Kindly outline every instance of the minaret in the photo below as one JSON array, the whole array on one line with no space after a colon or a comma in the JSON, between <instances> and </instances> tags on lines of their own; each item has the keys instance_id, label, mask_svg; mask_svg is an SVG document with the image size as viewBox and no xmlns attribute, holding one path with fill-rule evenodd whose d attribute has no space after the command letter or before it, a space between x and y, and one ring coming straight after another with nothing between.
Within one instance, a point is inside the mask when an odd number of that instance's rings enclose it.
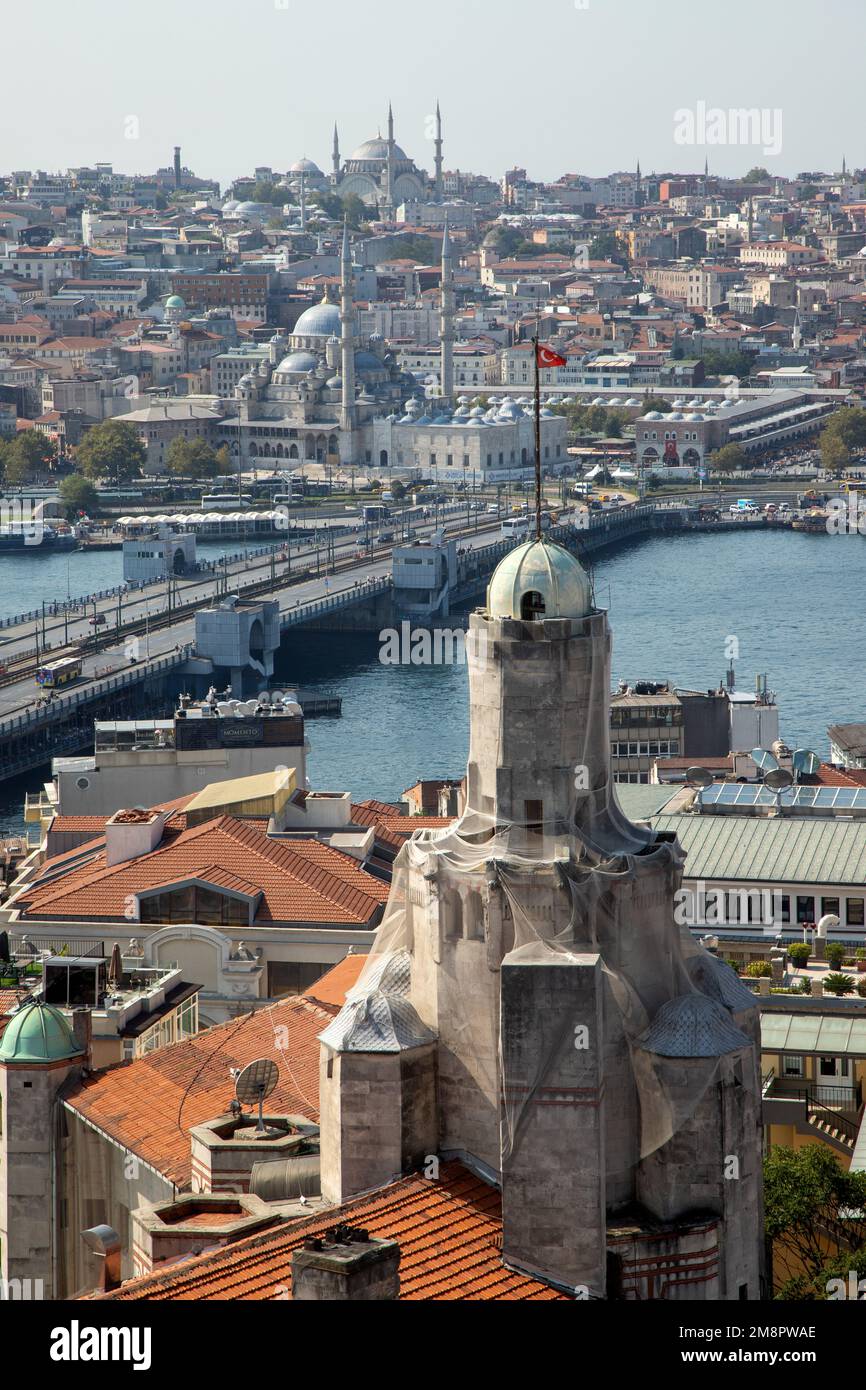
<instances>
[{"instance_id":1,"label":"minaret","mask_svg":"<svg viewBox=\"0 0 866 1390\"><path fill-rule=\"evenodd\" d=\"M441 353L440 383L442 396L446 402L453 399L454 391L454 376L453 351L455 338L454 325L455 304L452 248L447 218L446 216L442 244L441 279L441 314L440 331Z\"/></svg>"},{"instance_id":2,"label":"minaret","mask_svg":"<svg viewBox=\"0 0 866 1390\"><path fill-rule=\"evenodd\" d=\"M748 202L748 244L751 244L753 239L754 219L754 211L753 196L750 194Z\"/></svg>"},{"instance_id":3,"label":"minaret","mask_svg":"<svg viewBox=\"0 0 866 1390\"><path fill-rule=\"evenodd\" d=\"M341 323L342 353L342 384L341 431L352 432L355 422L355 382L353 272L348 227L344 221L341 267ZM350 445L350 462L353 454L353 446Z\"/></svg>"},{"instance_id":4,"label":"minaret","mask_svg":"<svg viewBox=\"0 0 866 1390\"><path fill-rule=\"evenodd\" d=\"M437 99L436 117L435 162L435 192L437 197L441 198L444 193L443 152L442 123L440 107Z\"/></svg>"},{"instance_id":5,"label":"minaret","mask_svg":"<svg viewBox=\"0 0 866 1390\"><path fill-rule=\"evenodd\" d=\"M389 101L388 129L387 182L386 198L388 206L389 213L393 213L395 192L395 146L394 119L392 106Z\"/></svg>"},{"instance_id":6,"label":"minaret","mask_svg":"<svg viewBox=\"0 0 866 1390\"><path fill-rule=\"evenodd\" d=\"M636 170L636 179L635 206L639 208L643 205L642 176L640 162L638 159Z\"/></svg>"},{"instance_id":7,"label":"minaret","mask_svg":"<svg viewBox=\"0 0 866 1390\"><path fill-rule=\"evenodd\" d=\"M305 171L302 169L300 177L300 226L302 232L306 230L306 204L305 181Z\"/></svg>"},{"instance_id":8,"label":"minaret","mask_svg":"<svg viewBox=\"0 0 866 1390\"><path fill-rule=\"evenodd\" d=\"M333 141L332 160L332 172L335 183L339 182L340 174L340 152L338 128L335 122Z\"/></svg>"}]
</instances>

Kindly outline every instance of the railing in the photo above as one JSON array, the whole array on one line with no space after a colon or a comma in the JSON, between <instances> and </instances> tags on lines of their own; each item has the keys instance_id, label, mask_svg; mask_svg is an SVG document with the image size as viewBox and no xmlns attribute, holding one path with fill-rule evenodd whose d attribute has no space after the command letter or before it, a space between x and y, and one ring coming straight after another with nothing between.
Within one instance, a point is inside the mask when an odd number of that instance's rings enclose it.
<instances>
[{"instance_id":1,"label":"railing","mask_svg":"<svg viewBox=\"0 0 866 1390\"><path fill-rule=\"evenodd\" d=\"M832 1106L816 1099L810 1088L801 1093L808 1120L813 1118L843 1134L852 1144L856 1143L860 1127L856 1119L852 1119ZM859 1102L857 1108L845 1106L854 1115L859 1108ZM848 1096L853 1100L853 1093L847 1092Z\"/></svg>"},{"instance_id":2,"label":"railing","mask_svg":"<svg viewBox=\"0 0 866 1390\"><path fill-rule=\"evenodd\" d=\"M0 720L0 732L7 738L14 734L49 723L60 722L76 707L117 690L136 684L150 677L185 662L194 652L194 644L187 644L177 651L125 670L110 677L94 680L85 688L76 690L72 694L41 702L39 708Z\"/></svg>"}]
</instances>

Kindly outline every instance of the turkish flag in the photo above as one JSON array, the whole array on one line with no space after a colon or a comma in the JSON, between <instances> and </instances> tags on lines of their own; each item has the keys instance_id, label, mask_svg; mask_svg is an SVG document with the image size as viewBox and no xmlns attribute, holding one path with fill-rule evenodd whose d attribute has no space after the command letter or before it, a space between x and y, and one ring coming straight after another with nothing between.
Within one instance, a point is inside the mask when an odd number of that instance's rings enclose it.
<instances>
[{"instance_id":1,"label":"turkish flag","mask_svg":"<svg viewBox=\"0 0 866 1390\"><path fill-rule=\"evenodd\" d=\"M538 366L544 368L563 367L567 365L566 360L549 347L539 342L536 349Z\"/></svg>"}]
</instances>

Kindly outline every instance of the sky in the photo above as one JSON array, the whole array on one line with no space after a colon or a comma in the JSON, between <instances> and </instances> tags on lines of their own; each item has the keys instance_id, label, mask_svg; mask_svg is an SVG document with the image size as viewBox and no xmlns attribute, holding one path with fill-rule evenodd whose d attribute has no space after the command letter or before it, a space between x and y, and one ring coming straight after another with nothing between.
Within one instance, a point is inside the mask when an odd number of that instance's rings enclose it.
<instances>
[{"instance_id":1,"label":"sky","mask_svg":"<svg viewBox=\"0 0 866 1390\"><path fill-rule=\"evenodd\" d=\"M597 175L620 169L697 172L708 158L711 172L737 177L758 164L781 176L808 170L866 166L861 97L866 11L863 0L578 0L326 0L75 0L13 5L0 9L0 51L6 50L0 111L0 172L111 162L118 172L146 173L170 163L174 144L182 145L184 165L223 184L261 164L282 172L304 154L330 171L333 122L338 122L343 157L385 127L389 98L394 104L397 140L421 168L433 168L432 116L438 97L443 111L446 167L500 176L511 166L525 167L531 179L552 180L569 171ZM731 112L759 111L764 129L742 128Z\"/></svg>"}]
</instances>

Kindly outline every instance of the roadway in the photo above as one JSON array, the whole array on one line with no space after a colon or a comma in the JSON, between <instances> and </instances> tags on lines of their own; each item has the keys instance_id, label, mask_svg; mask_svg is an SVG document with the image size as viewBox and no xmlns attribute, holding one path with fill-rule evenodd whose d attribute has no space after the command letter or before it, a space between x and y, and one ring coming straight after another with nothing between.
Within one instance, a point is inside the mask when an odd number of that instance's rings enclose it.
<instances>
[{"instance_id":1,"label":"roadway","mask_svg":"<svg viewBox=\"0 0 866 1390\"><path fill-rule=\"evenodd\" d=\"M279 600L282 617L298 607L356 589L363 581L388 577L392 574L392 545L372 558L357 559L358 538L351 538L337 549L338 571L308 575L298 583L293 580L300 558L293 552L291 574L284 561L276 564L276 588L270 588L271 563L269 558L229 570L227 592L244 594L245 589L268 583L268 592L257 592L254 597ZM88 684L130 668L132 656L142 667L195 642L195 613L179 618L168 626L156 627L157 617L167 618L166 587L164 582L157 588L163 599L160 608L149 594L123 603L123 621L143 623L146 606L150 604L150 619L144 631L124 635L100 629L99 650L82 653L82 678L57 692L55 699L84 690ZM48 699L35 684L33 668L0 687L0 721L42 707ZM175 611L179 602L205 604L217 601L225 592L222 574L180 583L181 598L172 605ZM501 521L478 514L478 533L456 532L453 526L446 528L449 538L458 539L462 550L471 550L491 544L500 537ZM83 617L69 622L69 637L92 637L93 629ZM117 600L107 600L96 609L116 616ZM414 528L417 539L433 532L432 523ZM33 645L33 624L28 624L29 648ZM246 577L244 585L230 582L242 573ZM13 643L20 648L27 639L19 635ZM6 648L0 650L7 661ZM59 624L62 641L63 623Z\"/></svg>"}]
</instances>

